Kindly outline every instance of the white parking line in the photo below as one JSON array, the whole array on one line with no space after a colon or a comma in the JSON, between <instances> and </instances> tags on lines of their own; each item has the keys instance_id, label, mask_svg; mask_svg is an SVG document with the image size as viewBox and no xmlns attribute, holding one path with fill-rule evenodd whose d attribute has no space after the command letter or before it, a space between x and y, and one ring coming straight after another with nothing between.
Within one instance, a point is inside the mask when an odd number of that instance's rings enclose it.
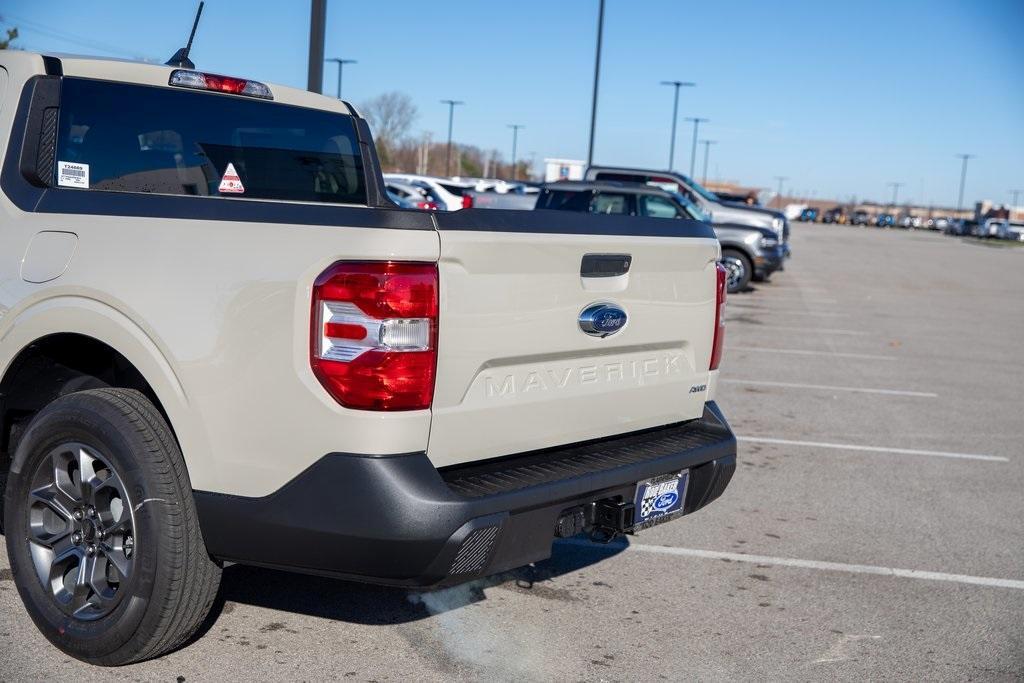
<instances>
[{"instance_id":1,"label":"white parking line","mask_svg":"<svg viewBox=\"0 0 1024 683\"><path fill-rule=\"evenodd\" d=\"M738 384L787 388L850 392L885 395L932 398L937 398L938 394L929 392L855 387L794 383L737 379L719 379L720 383Z\"/></svg>"},{"instance_id":2,"label":"white parking line","mask_svg":"<svg viewBox=\"0 0 1024 683\"><path fill-rule=\"evenodd\" d=\"M887 447L867 446L819 442L790 440L765 437L737 436L739 441L830 449L896 454L903 455L913 455L997 462L1009 462L1008 458L1001 456L911 449Z\"/></svg>"},{"instance_id":3,"label":"white parking line","mask_svg":"<svg viewBox=\"0 0 1024 683\"><path fill-rule=\"evenodd\" d=\"M726 345L726 351L744 351L761 352L785 354L819 356L852 358L872 360L895 361L896 357L890 356L824 351L801 350L795 349L782 349L759 347L752 347L732 346Z\"/></svg>"},{"instance_id":4,"label":"white parking line","mask_svg":"<svg viewBox=\"0 0 1024 683\"><path fill-rule=\"evenodd\" d=\"M858 336L865 336L872 333L861 330L852 330L829 328L803 327L766 324L755 323L751 323L753 329L783 330L792 331L807 332L827 334ZM742 323L746 321L741 320L737 322ZM727 317L726 322L730 322Z\"/></svg>"},{"instance_id":5,"label":"white parking line","mask_svg":"<svg viewBox=\"0 0 1024 683\"><path fill-rule=\"evenodd\" d=\"M665 555L729 561L827 571L886 576L919 580L940 581L963 584L1024 590L1024 581L1020 580L945 573L932 571L799 559L675 547L659 546L640 544L629 544L627 550ZM580 539L566 539L558 542L567 544L593 547L594 543Z\"/></svg>"}]
</instances>

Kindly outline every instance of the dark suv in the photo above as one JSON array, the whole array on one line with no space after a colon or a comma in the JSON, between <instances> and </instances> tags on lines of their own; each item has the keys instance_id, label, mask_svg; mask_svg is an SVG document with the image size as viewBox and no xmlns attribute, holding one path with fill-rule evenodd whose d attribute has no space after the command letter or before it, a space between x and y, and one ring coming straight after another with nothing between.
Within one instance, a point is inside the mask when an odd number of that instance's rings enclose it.
<instances>
[{"instance_id":1,"label":"dark suv","mask_svg":"<svg viewBox=\"0 0 1024 683\"><path fill-rule=\"evenodd\" d=\"M535 209L543 209L675 219L689 219L710 223L710 217L698 206L683 195L669 192L647 184L610 181L598 182L557 182L542 187ZM764 280L781 267L785 257L784 248L776 231L770 228L713 225L722 248L722 262L728 272L728 291L732 293L745 290L751 279Z\"/></svg>"}]
</instances>

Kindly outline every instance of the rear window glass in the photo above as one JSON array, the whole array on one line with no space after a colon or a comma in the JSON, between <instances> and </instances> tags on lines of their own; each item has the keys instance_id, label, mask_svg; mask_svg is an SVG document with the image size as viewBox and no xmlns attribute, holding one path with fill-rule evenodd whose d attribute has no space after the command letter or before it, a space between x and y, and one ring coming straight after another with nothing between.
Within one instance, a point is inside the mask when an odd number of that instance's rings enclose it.
<instances>
[{"instance_id":1,"label":"rear window glass","mask_svg":"<svg viewBox=\"0 0 1024 683\"><path fill-rule=\"evenodd\" d=\"M591 205L590 209L591 213L624 215L629 213L627 196L620 194L614 194L602 193L597 195Z\"/></svg>"},{"instance_id":2,"label":"rear window glass","mask_svg":"<svg viewBox=\"0 0 1024 683\"><path fill-rule=\"evenodd\" d=\"M592 191L542 190L536 206L537 209L564 210L582 212L589 212L591 201L594 195Z\"/></svg>"},{"instance_id":3,"label":"rear window glass","mask_svg":"<svg viewBox=\"0 0 1024 683\"><path fill-rule=\"evenodd\" d=\"M471 188L454 185L442 183L438 183L439 186L450 193L457 196L463 196L465 192Z\"/></svg>"},{"instance_id":4,"label":"rear window glass","mask_svg":"<svg viewBox=\"0 0 1024 683\"><path fill-rule=\"evenodd\" d=\"M56 185L122 192L285 200L365 205L367 201L363 169L353 122L350 116L233 96L156 87L66 78L62 87L56 174Z\"/></svg>"}]
</instances>

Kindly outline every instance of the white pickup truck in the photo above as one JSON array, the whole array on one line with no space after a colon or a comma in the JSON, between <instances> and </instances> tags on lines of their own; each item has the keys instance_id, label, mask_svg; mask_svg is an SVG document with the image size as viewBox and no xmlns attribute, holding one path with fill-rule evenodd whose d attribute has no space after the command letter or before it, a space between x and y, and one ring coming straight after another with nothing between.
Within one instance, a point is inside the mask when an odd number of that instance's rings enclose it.
<instances>
[{"instance_id":1,"label":"white pickup truck","mask_svg":"<svg viewBox=\"0 0 1024 683\"><path fill-rule=\"evenodd\" d=\"M439 587L548 558L555 538L587 533L599 540L691 513L721 495L735 469L736 439L713 400L721 354L725 292L718 241L705 223L540 211L465 210L445 214L398 209L388 201L367 123L350 105L304 91L187 69L89 58L0 51L0 476L5 477L3 530L14 580L30 616L49 640L71 656L106 666L138 661L177 648L195 633L214 601L224 560L396 585Z\"/></svg>"}]
</instances>

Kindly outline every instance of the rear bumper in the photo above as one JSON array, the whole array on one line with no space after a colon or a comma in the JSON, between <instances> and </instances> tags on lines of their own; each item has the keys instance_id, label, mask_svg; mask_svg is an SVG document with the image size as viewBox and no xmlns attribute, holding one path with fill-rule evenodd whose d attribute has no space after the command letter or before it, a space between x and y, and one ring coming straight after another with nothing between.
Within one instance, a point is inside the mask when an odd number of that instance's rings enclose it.
<instances>
[{"instance_id":1,"label":"rear bumper","mask_svg":"<svg viewBox=\"0 0 1024 683\"><path fill-rule=\"evenodd\" d=\"M457 583L549 558L559 517L568 509L578 509L600 500L632 501L636 481L689 468L691 475L682 514L694 512L722 494L736 467L736 439L715 403L707 403L702 419L580 444L534 452L438 471L423 453L385 457L328 454L275 493L260 499L197 491L195 495L203 534L210 553L219 559L386 584L428 586Z\"/></svg>"}]
</instances>

